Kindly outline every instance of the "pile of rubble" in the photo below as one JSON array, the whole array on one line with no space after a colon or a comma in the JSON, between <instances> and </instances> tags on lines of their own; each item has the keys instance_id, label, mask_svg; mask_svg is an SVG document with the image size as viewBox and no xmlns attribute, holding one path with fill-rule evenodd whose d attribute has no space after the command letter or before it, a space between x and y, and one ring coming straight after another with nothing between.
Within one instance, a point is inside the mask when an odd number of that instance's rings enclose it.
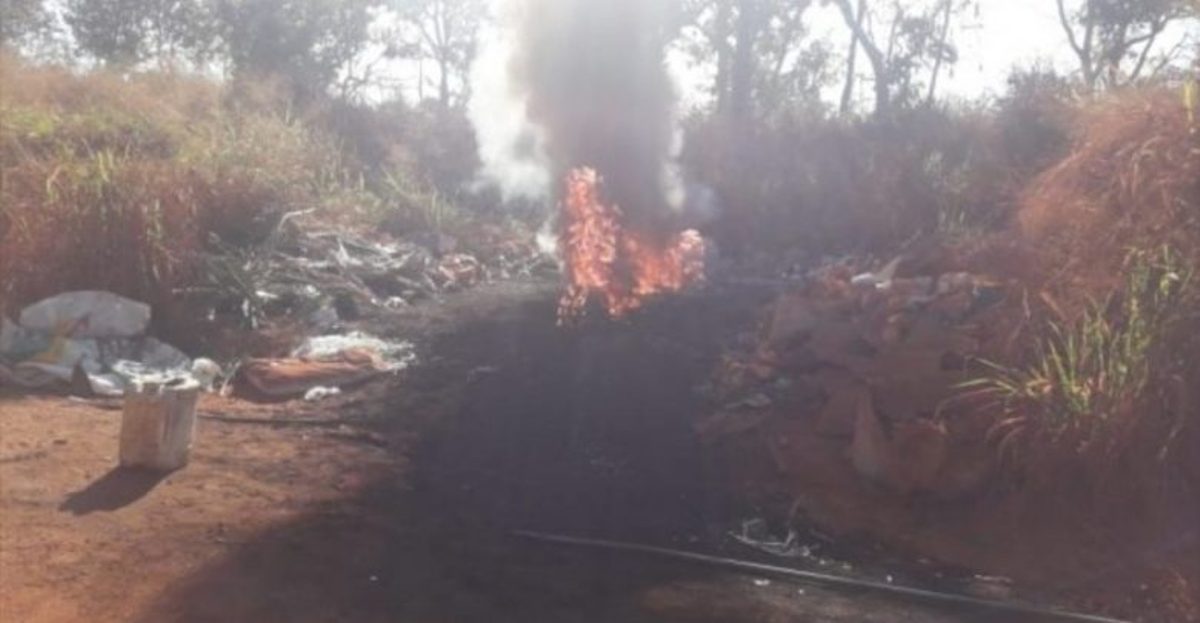
<instances>
[{"instance_id":1,"label":"pile of rubble","mask_svg":"<svg viewBox=\"0 0 1200 623\"><path fill-rule=\"evenodd\" d=\"M995 351L1006 339L1010 324L999 319L1010 314L1008 286L982 276L963 272L903 276L904 260L898 258L876 272L858 272L852 261L838 262L809 273L799 288L778 298L771 306L759 334L748 339L744 348L726 358L708 390L721 408L696 426L707 443L718 443L731 437L757 433L768 447L773 463L787 477L822 480L821 474L852 472L857 478L903 495L925 491L952 496L977 488L991 469L991 453L984 447L980 430L965 427L970 418L946 417L946 409L970 375L974 358Z\"/></svg>"}]
</instances>

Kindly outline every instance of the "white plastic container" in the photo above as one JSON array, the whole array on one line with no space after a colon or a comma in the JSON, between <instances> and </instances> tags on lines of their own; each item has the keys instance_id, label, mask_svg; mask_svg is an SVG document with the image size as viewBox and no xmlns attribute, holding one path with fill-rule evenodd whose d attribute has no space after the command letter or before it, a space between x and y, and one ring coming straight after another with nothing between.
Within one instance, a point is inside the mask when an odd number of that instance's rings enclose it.
<instances>
[{"instance_id":1,"label":"white plastic container","mask_svg":"<svg viewBox=\"0 0 1200 623\"><path fill-rule=\"evenodd\" d=\"M126 391L120 436L120 464L125 467L145 468L160 471L172 471L184 467L189 461L196 420L196 409L200 388L199 383L192 379L180 379L164 383L137 383Z\"/></svg>"}]
</instances>

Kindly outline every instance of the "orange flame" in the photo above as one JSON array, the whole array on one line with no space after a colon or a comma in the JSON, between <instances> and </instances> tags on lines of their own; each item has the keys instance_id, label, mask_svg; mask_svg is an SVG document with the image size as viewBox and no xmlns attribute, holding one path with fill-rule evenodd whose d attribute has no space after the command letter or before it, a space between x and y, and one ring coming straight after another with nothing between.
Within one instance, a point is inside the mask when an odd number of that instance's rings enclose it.
<instances>
[{"instance_id":1,"label":"orange flame","mask_svg":"<svg viewBox=\"0 0 1200 623\"><path fill-rule=\"evenodd\" d=\"M567 323L582 316L590 299L596 296L611 316L620 317L640 307L648 298L661 293L677 291L704 278L704 240L696 230L687 230L674 235L663 245L654 245L649 237L624 228L621 223L622 213L619 206L605 204L599 197L600 177L591 168L575 168L568 173L565 180L566 192L562 208L564 221L560 242L566 268L567 286L559 305L559 323Z\"/></svg>"}]
</instances>

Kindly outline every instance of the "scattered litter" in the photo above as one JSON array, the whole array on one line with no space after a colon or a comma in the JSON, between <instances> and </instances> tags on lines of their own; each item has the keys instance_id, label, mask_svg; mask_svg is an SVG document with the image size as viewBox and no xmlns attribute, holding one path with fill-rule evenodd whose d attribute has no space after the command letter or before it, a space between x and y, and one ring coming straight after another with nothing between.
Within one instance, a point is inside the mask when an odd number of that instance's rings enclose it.
<instances>
[{"instance_id":1,"label":"scattered litter","mask_svg":"<svg viewBox=\"0 0 1200 623\"><path fill-rule=\"evenodd\" d=\"M851 285L858 287L886 290L890 288L895 274L903 258L898 256L877 272L871 272L863 273L853 276L850 280Z\"/></svg>"},{"instance_id":2,"label":"scattered litter","mask_svg":"<svg viewBox=\"0 0 1200 623\"><path fill-rule=\"evenodd\" d=\"M333 357L349 351L367 351L377 355L386 370L401 370L415 363L416 357L413 344L406 341L387 341L356 330L347 334L321 336L307 338L292 354L293 358L318 359Z\"/></svg>"},{"instance_id":3,"label":"scattered litter","mask_svg":"<svg viewBox=\"0 0 1200 623\"><path fill-rule=\"evenodd\" d=\"M210 359L204 358L198 358L193 361L191 369L192 376L196 379L204 391L213 391L215 382L223 373L221 367L215 362Z\"/></svg>"},{"instance_id":4,"label":"scattered litter","mask_svg":"<svg viewBox=\"0 0 1200 623\"><path fill-rule=\"evenodd\" d=\"M346 387L362 383L387 372L389 368L374 351L350 349L330 355L309 358L255 359L246 361L239 370L238 377L244 389L250 389L250 394L272 399L284 399L304 396L311 389L317 387Z\"/></svg>"},{"instance_id":5,"label":"scattered litter","mask_svg":"<svg viewBox=\"0 0 1200 623\"><path fill-rule=\"evenodd\" d=\"M0 383L32 389L66 385L103 396L119 396L135 381L161 381L171 378L190 376L191 360L173 346L144 335L150 320L150 306L107 292L97 291L65 292L22 309L18 324L0 318Z\"/></svg>"},{"instance_id":6,"label":"scattered litter","mask_svg":"<svg viewBox=\"0 0 1200 623\"><path fill-rule=\"evenodd\" d=\"M339 387L317 386L311 388L305 392L303 399L306 401L319 401L332 396L340 395L342 392Z\"/></svg>"},{"instance_id":7,"label":"scattered litter","mask_svg":"<svg viewBox=\"0 0 1200 623\"><path fill-rule=\"evenodd\" d=\"M733 539L745 545L774 556L794 558L808 558L812 556L811 548L800 544L798 536L794 530L789 530L787 536L781 539L770 534L767 522L759 517L741 522L741 532L729 533Z\"/></svg>"},{"instance_id":8,"label":"scattered litter","mask_svg":"<svg viewBox=\"0 0 1200 623\"><path fill-rule=\"evenodd\" d=\"M404 341L387 341L362 332L310 337L294 350L291 357L276 359L250 359L238 370L238 378L251 394L272 399L303 397L307 400L319 400L339 393L344 388L358 384L380 375L405 369L416 361L415 349L411 343Z\"/></svg>"},{"instance_id":9,"label":"scattered litter","mask_svg":"<svg viewBox=\"0 0 1200 623\"><path fill-rule=\"evenodd\" d=\"M755 586L761 588L770 586L770 580L763 578L754 578L753 582Z\"/></svg>"},{"instance_id":10,"label":"scattered litter","mask_svg":"<svg viewBox=\"0 0 1200 623\"><path fill-rule=\"evenodd\" d=\"M251 251L229 247L207 257L209 283L188 292L210 311L240 309L245 320L252 327L266 317L283 315L305 318L318 330L330 330L360 312L402 308L445 292L467 288L496 279L526 276L557 269L552 259L538 251L532 232L513 227L485 229L469 237L473 242L469 250L455 238L446 235L416 236L400 239L384 235L379 239L369 239L338 231L314 230L291 221L281 226L268 248Z\"/></svg>"}]
</instances>

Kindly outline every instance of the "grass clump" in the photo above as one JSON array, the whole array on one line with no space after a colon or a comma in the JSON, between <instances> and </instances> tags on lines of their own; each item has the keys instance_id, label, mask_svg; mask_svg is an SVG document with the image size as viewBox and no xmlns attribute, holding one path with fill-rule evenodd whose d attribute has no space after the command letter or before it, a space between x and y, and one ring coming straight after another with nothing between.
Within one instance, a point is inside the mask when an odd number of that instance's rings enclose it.
<instances>
[{"instance_id":1,"label":"grass clump","mask_svg":"<svg viewBox=\"0 0 1200 623\"><path fill-rule=\"evenodd\" d=\"M1090 456L1096 458L1111 457L1138 429L1138 417L1166 370L1159 364L1170 361L1170 341L1176 326L1185 319L1193 303L1194 267L1181 253L1167 246L1156 249L1130 251L1124 263L1123 284L1111 295L1088 306L1074 323L1049 322L1048 331L1034 344L1032 362L1024 366L1008 366L984 360L987 374L962 386L972 395L990 399L989 407L998 408L1002 415L990 432L1004 457L1020 462L1030 460L1041 453Z\"/></svg>"}]
</instances>

